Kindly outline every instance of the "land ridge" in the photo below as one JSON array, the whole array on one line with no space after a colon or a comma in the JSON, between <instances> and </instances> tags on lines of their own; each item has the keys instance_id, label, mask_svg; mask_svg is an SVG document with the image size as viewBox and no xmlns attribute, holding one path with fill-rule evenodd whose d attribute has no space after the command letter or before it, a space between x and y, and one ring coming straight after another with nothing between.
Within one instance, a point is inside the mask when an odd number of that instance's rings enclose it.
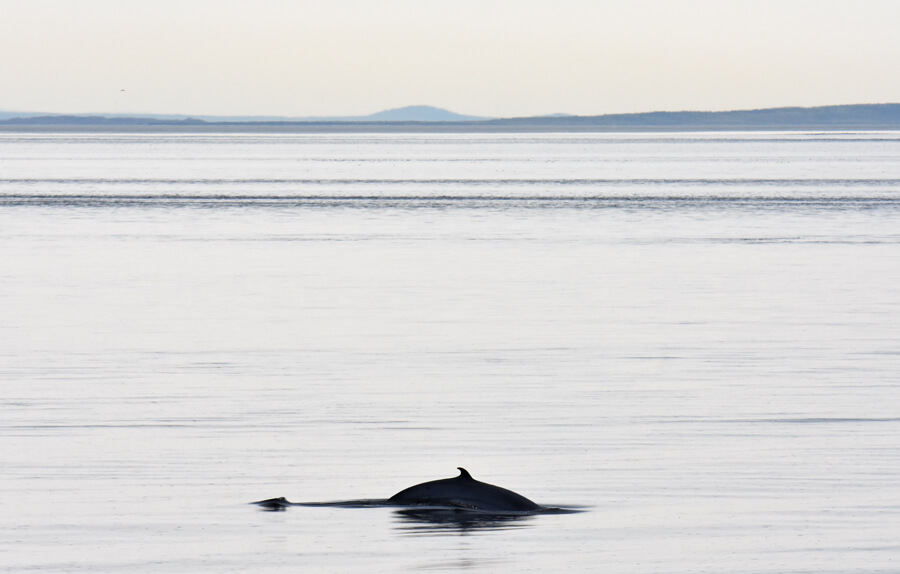
<instances>
[{"instance_id":1,"label":"land ridge","mask_svg":"<svg viewBox=\"0 0 900 574\"><path fill-rule=\"evenodd\" d=\"M8 131L102 129L124 129L176 131L180 130L269 131L326 131L349 132L405 131L416 132L441 131L677 131L707 130L900 129L900 103L859 104L807 107L784 107L726 111L662 111L584 116L558 114L547 116L500 118L483 118L463 115L430 106L409 106L365 116L344 118L200 117L179 116L76 114L67 115L41 114L16 116L0 119L0 129Z\"/></svg>"}]
</instances>

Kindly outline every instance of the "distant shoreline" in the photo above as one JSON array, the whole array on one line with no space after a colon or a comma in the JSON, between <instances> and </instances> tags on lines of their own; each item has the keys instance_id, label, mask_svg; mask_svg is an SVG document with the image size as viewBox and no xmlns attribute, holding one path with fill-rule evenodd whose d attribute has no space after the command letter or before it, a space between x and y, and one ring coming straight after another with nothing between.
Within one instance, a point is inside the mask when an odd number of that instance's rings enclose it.
<instances>
[{"instance_id":1,"label":"distant shoreline","mask_svg":"<svg viewBox=\"0 0 900 574\"><path fill-rule=\"evenodd\" d=\"M226 124L210 123L198 125L112 125L94 124L72 125L18 125L0 124L0 133L141 133L254 134L378 134L450 134L481 133L485 134L526 133L688 133L714 132L811 132L900 131L900 126L864 125L744 126L577 126L520 124L510 125L428 124L417 123L403 124L358 124L352 123L330 124Z\"/></svg>"},{"instance_id":2,"label":"distant shoreline","mask_svg":"<svg viewBox=\"0 0 900 574\"><path fill-rule=\"evenodd\" d=\"M112 132L169 133L554 133L752 131L900 131L900 104L861 104L804 108L793 107L715 112L690 111L613 114L594 116L554 116L496 119L440 120L376 120L369 118L358 120L240 120L232 118L152 117L147 116L57 115L26 115L0 120L0 132Z\"/></svg>"}]
</instances>

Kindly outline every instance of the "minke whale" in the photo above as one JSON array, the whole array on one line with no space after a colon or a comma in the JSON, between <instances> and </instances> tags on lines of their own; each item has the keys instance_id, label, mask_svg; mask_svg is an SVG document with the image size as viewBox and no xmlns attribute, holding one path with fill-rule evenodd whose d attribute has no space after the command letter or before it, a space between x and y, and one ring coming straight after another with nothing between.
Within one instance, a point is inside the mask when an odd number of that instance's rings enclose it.
<instances>
[{"instance_id":1,"label":"minke whale","mask_svg":"<svg viewBox=\"0 0 900 574\"><path fill-rule=\"evenodd\" d=\"M415 485L400 491L387 499L369 499L327 502L291 502L282 497L263 500L252 503L269 510L282 510L290 506L331 506L356 508L365 507L400 507L435 510L467 511L494 514L514 514L562 513L578 511L540 505L513 491L477 480L464 468L458 467L460 474L455 477L430 481Z\"/></svg>"}]
</instances>

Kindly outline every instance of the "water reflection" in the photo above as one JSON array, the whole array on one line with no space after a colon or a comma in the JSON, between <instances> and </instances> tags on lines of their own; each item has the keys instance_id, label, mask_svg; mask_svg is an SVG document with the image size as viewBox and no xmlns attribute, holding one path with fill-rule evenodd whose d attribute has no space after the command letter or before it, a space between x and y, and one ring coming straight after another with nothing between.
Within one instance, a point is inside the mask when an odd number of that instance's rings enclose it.
<instances>
[{"instance_id":1,"label":"water reflection","mask_svg":"<svg viewBox=\"0 0 900 574\"><path fill-rule=\"evenodd\" d=\"M528 527L535 514L498 514L448 508L406 508L394 511L396 522L395 528L402 534L413 535L449 535L456 534L463 535L490 530L507 530Z\"/></svg>"}]
</instances>

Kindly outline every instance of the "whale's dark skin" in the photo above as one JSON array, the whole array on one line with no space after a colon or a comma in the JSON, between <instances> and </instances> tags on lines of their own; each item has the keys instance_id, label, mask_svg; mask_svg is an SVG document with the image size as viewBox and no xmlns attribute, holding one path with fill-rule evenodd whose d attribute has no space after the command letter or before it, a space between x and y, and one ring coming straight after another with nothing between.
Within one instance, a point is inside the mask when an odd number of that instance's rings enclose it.
<instances>
[{"instance_id":1,"label":"whale's dark skin","mask_svg":"<svg viewBox=\"0 0 900 574\"><path fill-rule=\"evenodd\" d=\"M429 510L443 510L466 511L496 514L526 514L578 512L574 510L542 506L517 493L510 490L476 480L464 468L459 467L460 474L456 477L431 481L412 486L397 493L388 499L370 499L328 502L291 502L282 497L264 500L253 503L269 510L283 510L288 506L341 507L402 507Z\"/></svg>"},{"instance_id":2,"label":"whale's dark skin","mask_svg":"<svg viewBox=\"0 0 900 574\"><path fill-rule=\"evenodd\" d=\"M538 504L512 491L474 479L467 470L459 466L460 476L426 482L405 489L392 496L389 501L397 504L408 505L437 505L488 511L534 511L541 508Z\"/></svg>"}]
</instances>

